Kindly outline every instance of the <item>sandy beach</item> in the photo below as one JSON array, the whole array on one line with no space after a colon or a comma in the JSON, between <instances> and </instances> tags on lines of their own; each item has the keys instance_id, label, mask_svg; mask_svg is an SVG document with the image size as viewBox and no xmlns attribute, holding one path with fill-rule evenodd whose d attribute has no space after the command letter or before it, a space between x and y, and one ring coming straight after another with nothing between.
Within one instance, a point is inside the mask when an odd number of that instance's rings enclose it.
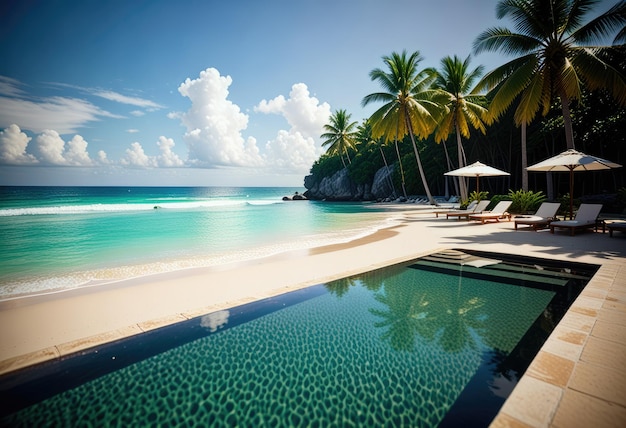
<instances>
[{"instance_id":1,"label":"sandy beach","mask_svg":"<svg viewBox=\"0 0 626 428\"><path fill-rule=\"evenodd\" d=\"M618 232L611 239L607 233L584 232L572 237L567 233L550 234L548 230L534 232L530 229L514 230L512 221L486 224L437 218L430 210L411 209L406 206L401 209L403 219L399 225L349 243L288 253L244 263L174 272L40 296L26 297L0 302L0 372L7 372L29 364L73 352L94 345L214 311L399 262L408 260L445 248L473 249L596 264L603 266L596 276L612 276L604 294L605 301L611 288L616 290L620 306L626 308L626 237ZM624 323L624 311L618 321Z\"/></svg>"},{"instance_id":2,"label":"sandy beach","mask_svg":"<svg viewBox=\"0 0 626 428\"><path fill-rule=\"evenodd\" d=\"M414 258L441 248L468 248L590 263L625 262L624 240L620 236L610 239L607 234L585 233L572 237L564 233L552 235L546 230L535 233L528 230L513 231L513 223L505 222L482 225L478 223L437 218L428 210L410 209L403 212L404 219L400 225L349 243L287 253L243 263L207 268L190 269L44 295L21 298L0 302L0 362L27 354L60 346L60 355L87 345L89 337L93 343L155 327L220 309L259 299Z\"/></svg>"}]
</instances>

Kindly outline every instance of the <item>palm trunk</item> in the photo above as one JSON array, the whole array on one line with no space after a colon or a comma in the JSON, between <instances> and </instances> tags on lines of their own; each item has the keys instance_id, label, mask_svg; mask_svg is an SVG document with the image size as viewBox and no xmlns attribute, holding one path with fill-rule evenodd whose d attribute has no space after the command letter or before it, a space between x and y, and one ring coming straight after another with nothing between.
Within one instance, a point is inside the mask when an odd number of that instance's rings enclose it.
<instances>
[{"instance_id":1,"label":"palm trunk","mask_svg":"<svg viewBox=\"0 0 626 428\"><path fill-rule=\"evenodd\" d=\"M381 145L378 145L379 149L381 153L382 158L384 162L385 167L388 172L389 168L388 163L385 155ZM387 176L392 189L394 198L396 197L396 192L395 185L394 185L392 177L388 174Z\"/></svg>"},{"instance_id":2,"label":"palm trunk","mask_svg":"<svg viewBox=\"0 0 626 428\"><path fill-rule=\"evenodd\" d=\"M405 117L406 123L407 121L407 126L413 147L420 175L428 200L431 205L436 205L435 201L431 194L425 175L417 147L414 137L411 124L408 118L409 117Z\"/></svg>"},{"instance_id":3,"label":"palm trunk","mask_svg":"<svg viewBox=\"0 0 626 428\"><path fill-rule=\"evenodd\" d=\"M457 144L459 167L460 168L464 167L466 163L465 154L463 150L462 141L460 131L457 125L455 125L456 134L457 140ZM468 194L466 182L464 177L459 177L459 186L461 198L464 201L468 199Z\"/></svg>"},{"instance_id":4,"label":"palm trunk","mask_svg":"<svg viewBox=\"0 0 626 428\"><path fill-rule=\"evenodd\" d=\"M522 122L521 127L521 153L522 175L522 188L524 191L528 191L528 181L527 160L527 150L526 131L527 126L526 122Z\"/></svg>"},{"instance_id":5,"label":"palm trunk","mask_svg":"<svg viewBox=\"0 0 626 428\"><path fill-rule=\"evenodd\" d=\"M401 175L401 183L404 197L406 198L408 197L406 192L405 183L405 178L404 171L400 154L398 144L398 130L397 130L395 138L395 147L398 159Z\"/></svg>"},{"instance_id":6,"label":"palm trunk","mask_svg":"<svg viewBox=\"0 0 626 428\"><path fill-rule=\"evenodd\" d=\"M449 172L453 169L449 155L447 148L446 141L443 141L442 144L444 148L444 153L445 153L448 170ZM454 179L453 178L453 182L455 193L456 195L460 195L459 190L458 181Z\"/></svg>"}]
</instances>

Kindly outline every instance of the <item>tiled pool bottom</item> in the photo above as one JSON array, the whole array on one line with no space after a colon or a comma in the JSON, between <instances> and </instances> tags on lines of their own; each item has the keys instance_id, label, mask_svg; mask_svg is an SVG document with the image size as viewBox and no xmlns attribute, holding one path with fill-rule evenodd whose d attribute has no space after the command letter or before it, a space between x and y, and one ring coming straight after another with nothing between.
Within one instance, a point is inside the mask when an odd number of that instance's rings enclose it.
<instances>
[{"instance_id":1,"label":"tiled pool bottom","mask_svg":"<svg viewBox=\"0 0 626 428\"><path fill-rule=\"evenodd\" d=\"M544 266L490 264L491 257L472 257L451 253L417 262L398 265L213 314L88 351L78 362L68 359L42 365L40 370L52 376L39 381L37 371L30 371L35 382L20 390L2 390L2 401L8 403L40 393L42 398L57 392L55 388L71 381L78 386L6 416L1 422L14 426L63 425L75 420L88 425L143 425L147 424L233 426L361 425L452 426L463 420L464 425L485 426L493 419L508 393L583 285L569 280L578 275L569 268L553 272ZM535 288L509 284L519 279ZM542 284L535 283L541 274Z\"/></svg>"}]
</instances>

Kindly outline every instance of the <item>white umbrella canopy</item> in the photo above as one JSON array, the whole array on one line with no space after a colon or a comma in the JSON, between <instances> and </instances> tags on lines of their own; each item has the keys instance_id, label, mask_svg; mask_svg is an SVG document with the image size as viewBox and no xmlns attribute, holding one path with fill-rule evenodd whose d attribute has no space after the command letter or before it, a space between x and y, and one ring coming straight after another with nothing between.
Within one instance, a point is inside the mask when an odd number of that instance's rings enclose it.
<instances>
[{"instance_id":1,"label":"white umbrella canopy","mask_svg":"<svg viewBox=\"0 0 626 428\"><path fill-rule=\"evenodd\" d=\"M616 168L620 168L622 165L594 156L588 155L572 149L570 149L536 164L527 167L528 171L542 172L540 171L548 172L552 171L561 172L570 172L570 219L573 215L573 173L581 171L606 170Z\"/></svg>"},{"instance_id":2,"label":"white umbrella canopy","mask_svg":"<svg viewBox=\"0 0 626 428\"><path fill-rule=\"evenodd\" d=\"M455 170L444 173L444 175L451 176L471 177L475 177L477 182L477 192L479 192L479 177L484 176L501 176L510 175L509 173L484 164L478 161L477 162Z\"/></svg>"}]
</instances>

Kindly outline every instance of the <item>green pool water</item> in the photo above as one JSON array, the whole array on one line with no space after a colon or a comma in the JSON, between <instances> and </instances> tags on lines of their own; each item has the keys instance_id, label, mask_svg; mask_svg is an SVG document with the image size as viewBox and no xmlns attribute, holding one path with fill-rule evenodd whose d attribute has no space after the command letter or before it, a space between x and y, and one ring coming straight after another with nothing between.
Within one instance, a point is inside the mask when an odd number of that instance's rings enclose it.
<instances>
[{"instance_id":1,"label":"green pool water","mask_svg":"<svg viewBox=\"0 0 626 428\"><path fill-rule=\"evenodd\" d=\"M517 365L520 343L540 345L549 332L545 324L553 321L550 306L570 280L555 284L543 283L531 287L511 284L511 278L481 274L479 268L457 266L449 272L431 271L418 263L398 265L314 287L303 298L281 303L280 297L271 301L279 308L260 316L250 309L221 311L191 321L203 336L103 375L3 416L3 425L18 426L104 426L413 426L432 427L451 423L448 414L473 412L472 395L485 396L484 405L495 407L476 420L479 426L494 416L522 371ZM106 362L154 345L129 339L106 349ZM63 382L63 374L56 374L55 382ZM167 337L178 334L174 328ZM467 277L472 269L478 273Z\"/></svg>"}]
</instances>

